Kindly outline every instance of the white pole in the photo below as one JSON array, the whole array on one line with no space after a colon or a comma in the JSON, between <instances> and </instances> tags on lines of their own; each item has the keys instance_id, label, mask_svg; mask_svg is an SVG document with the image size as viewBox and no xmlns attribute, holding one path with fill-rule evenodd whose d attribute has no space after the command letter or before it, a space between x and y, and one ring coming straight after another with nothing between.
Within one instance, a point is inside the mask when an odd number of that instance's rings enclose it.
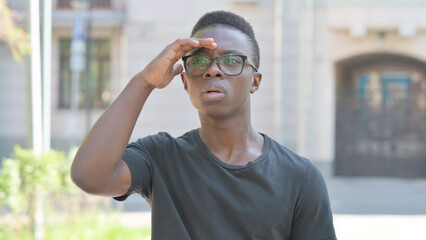
<instances>
[{"instance_id":1,"label":"white pole","mask_svg":"<svg viewBox=\"0 0 426 240\"><path fill-rule=\"evenodd\" d=\"M321 140L319 140L317 134L317 123L321 121L318 117L318 111L320 106L317 102L317 92L320 89L315 86L321 86L317 82L316 57L317 53L316 52L316 21L316 3L314 0L310 0L311 2L309 7L310 17L308 20L310 25L310 40L309 44L311 53L310 54L309 84L310 88L309 101L309 106L308 113L309 111L308 124L308 129L306 138L308 142L306 142L309 155L308 155L310 159L314 161L318 159L317 142Z\"/></svg>"},{"instance_id":2,"label":"white pole","mask_svg":"<svg viewBox=\"0 0 426 240\"><path fill-rule=\"evenodd\" d=\"M303 14L302 28L301 37L302 41L301 48L300 76L299 85L299 118L298 141L298 145L297 152L311 159L311 150L308 145L311 131L310 121L311 117L311 106L312 102L310 101L312 92L312 87L311 82L313 74L312 60L313 56L313 38L312 33L313 25L312 27L313 19L313 8L314 0L304 0L305 4Z\"/></svg>"},{"instance_id":3,"label":"white pole","mask_svg":"<svg viewBox=\"0 0 426 240\"><path fill-rule=\"evenodd\" d=\"M275 128L277 133L275 138L282 144L284 140L283 136L282 117L282 84L282 52L283 16L283 5L282 0L275 0L274 9L274 43L273 58L274 62L273 67L274 101L274 120Z\"/></svg>"},{"instance_id":4,"label":"white pole","mask_svg":"<svg viewBox=\"0 0 426 240\"><path fill-rule=\"evenodd\" d=\"M51 57L52 19L52 0L44 0L43 9L43 26L44 24L43 31L43 150L46 152L50 151L51 145Z\"/></svg>"},{"instance_id":5,"label":"white pole","mask_svg":"<svg viewBox=\"0 0 426 240\"><path fill-rule=\"evenodd\" d=\"M41 156L43 139L42 124L42 89L41 74L40 31L40 4L39 0L30 0L30 23L31 45L32 50L31 59L31 87L32 109L32 124L33 150L37 158ZM34 218L34 235L35 239L44 239L44 217L42 209L43 203L39 192L37 191L34 201L36 201L36 206ZM39 159L35 159L37 162Z\"/></svg>"},{"instance_id":6,"label":"white pole","mask_svg":"<svg viewBox=\"0 0 426 240\"><path fill-rule=\"evenodd\" d=\"M40 42L40 25L39 4L39 0L30 0L30 23L31 45L32 50L31 59L31 87L32 109L32 134L33 150L37 155L41 154L42 150L42 111L41 88L41 83Z\"/></svg>"}]
</instances>

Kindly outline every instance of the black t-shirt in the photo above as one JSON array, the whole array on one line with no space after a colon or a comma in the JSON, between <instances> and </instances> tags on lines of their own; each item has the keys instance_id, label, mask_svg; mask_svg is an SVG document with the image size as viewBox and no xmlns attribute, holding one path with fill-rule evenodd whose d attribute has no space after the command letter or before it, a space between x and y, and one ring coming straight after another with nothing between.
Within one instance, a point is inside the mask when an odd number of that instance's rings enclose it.
<instances>
[{"instance_id":1,"label":"black t-shirt","mask_svg":"<svg viewBox=\"0 0 426 240\"><path fill-rule=\"evenodd\" d=\"M264 134L265 144L263 153L254 161L246 165L235 166L224 163L212 154L202 141L197 130L193 130L178 138L174 138L165 132L143 138L129 144L123 157L131 172L132 182L128 194L114 199L123 201L132 193L140 193L152 207L152 239L191 239L214 240L225 239L236 240L241 239L290 240L331 240L335 238L332 216L326 185L320 173L310 162L287 149Z\"/></svg>"}]
</instances>

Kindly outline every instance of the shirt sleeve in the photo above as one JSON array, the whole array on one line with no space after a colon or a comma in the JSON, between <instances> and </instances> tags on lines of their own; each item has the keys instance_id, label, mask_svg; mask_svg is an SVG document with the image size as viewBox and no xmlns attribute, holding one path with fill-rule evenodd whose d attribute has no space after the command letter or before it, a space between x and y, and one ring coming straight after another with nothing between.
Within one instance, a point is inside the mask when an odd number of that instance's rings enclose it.
<instances>
[{"instance_id":1,"label":"shirt sleeve","mask_svg":"<svg viewBox=\"0 0 426 240\"><path fill-rule=\"evenodd\" d=\"M150 198L152 183L151 185L153 158L154 160L162 141L160 136L162 135L158 134L139 139L135 142L130 143L127 147L125 152L122 158L125 162L130 170L131 178L131 185L127 193L122 196L114 197L115 200L120 201L124 201L130 195L134 193L141 194L145 198Z\"/></svg>"},{"instance_id":2,"label":"shirt sleeve","mask_svg":"<svg viewBox=\"0 0 426 240\"><path fill-rule=\"evenodd\" d=\"M291 240L335 240L336 238L333 223L333 218L330 206L329 198L325 182L321 174L317 168L312 165L309 169L305 186L298 198L293 218L291 229Z\"/></svg>"}]
</instances>

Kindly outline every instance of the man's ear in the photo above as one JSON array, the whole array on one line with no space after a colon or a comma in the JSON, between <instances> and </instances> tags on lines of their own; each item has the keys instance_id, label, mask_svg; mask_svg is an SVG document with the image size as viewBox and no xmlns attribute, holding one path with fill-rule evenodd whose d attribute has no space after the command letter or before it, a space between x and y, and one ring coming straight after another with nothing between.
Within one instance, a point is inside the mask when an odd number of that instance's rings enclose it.
<instances>
[{"instance_id":1,"label":"man's ear","mask_svg":"<svg viewBox=\"0 0 426 240\"><path fill-rule=\"evenodd\" d=\"M252 93L252 94L258 90L262 79L262 74L258 72L255 72L253 78L253 82L251 88L250 93Z\"/></svg>"},{"instance_id":2,"label":"man's ear","mask_svg":"<svg viewBox=\"0 0 426 240\"><path fill-rule=\"evenodd\" d=\"M187 92L188 86L186 76L187 75L183 72L180 74L182 82L184 86L184 88Z\"/></svg>"}]
</instances>

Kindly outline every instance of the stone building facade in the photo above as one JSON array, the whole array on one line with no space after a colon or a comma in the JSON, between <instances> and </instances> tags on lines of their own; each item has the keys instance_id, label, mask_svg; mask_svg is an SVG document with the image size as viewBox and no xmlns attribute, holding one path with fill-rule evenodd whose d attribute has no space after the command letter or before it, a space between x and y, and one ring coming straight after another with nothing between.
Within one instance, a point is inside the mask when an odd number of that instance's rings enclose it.
<instances>
[{"instance_id":1,"label":"stone building facade","mask_svg":"<svg viewBox=\"0 0 426 240\"><path fill-rule=\"evenodd\" d=\"M261 87L252 97L252 120L256 129L269 135L294 151L314 161L326 174L422 177L426 176L426 72L426 16L426 1L392 1L236 0L198 1L98 0L93 2L90 13L92 42L91 101L84 91L80 94L81 108L79 116L78 140L82 139L90 126L114 98L119 94L131 77L139 71L168 44L176 39L189 36L192 26L206 12L217 10L228 10L244 16L253 26L261 49L260 71L263 75ZM66 150L69 146L69 139L76 131L70 128L69 92L70 74L68 69L69 47L75 14L81 14L71 8L70 0L56 0L53 5L52 72L52 147ZM4 45L0 43L0 148L2 157L8 155L15 143L25 144L29 129L28 103L27 64L13 62ZM180 78L176 77L166 89L155 91L149 99L136 126L131 140L160 131L166 131L176 136L199 126L198 117L183 88ZM9 3L12 8L23 11L26 2L17 0ZM83 74L82 87L90 78Z\"/></svg>"}]
</instances>

